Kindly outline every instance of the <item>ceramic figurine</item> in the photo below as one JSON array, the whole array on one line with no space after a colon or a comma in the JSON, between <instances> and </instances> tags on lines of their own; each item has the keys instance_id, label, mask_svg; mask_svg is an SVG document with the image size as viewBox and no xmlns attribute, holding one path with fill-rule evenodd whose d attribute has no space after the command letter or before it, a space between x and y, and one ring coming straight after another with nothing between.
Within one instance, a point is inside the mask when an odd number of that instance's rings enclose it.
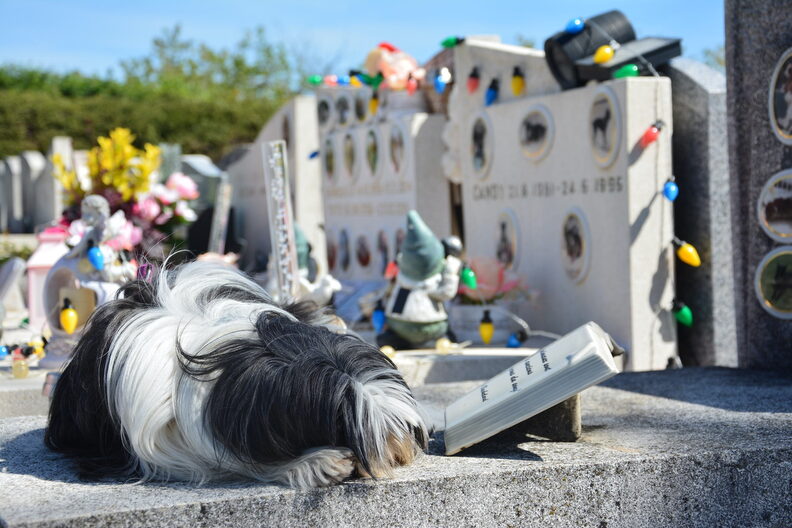
<instances>
[{"instance_id":1,"label":"ceramic figurine","mask_svg":"<svg viewBox=\"0 0 792 528\"><path fill-rule=\"evenodd\" d=\"M43 301L47 321L53 335L46 348L47 355L39 364L46 368L58 368L68 359L84 325L94 308L114 298L120 285L134 278L137 270L135 264L126 260L121 252L114 249L106 242L118 236L127 219L121 210L111 217L108 202L103 196L91 195L84 198L81 205L81 219L86 229L73 248L55 263L48 273L44 286Z\"/></svg>"},{"instance_id":2,"label":"ceramic figurine","mask_svg":"<svg viewBox=\"0 0 792 528\"><path fill-rule=\"evenodd\" d=\"M462 264L459 258L461 244L457 238L445 246L427 226L416 211L410 211L407 216L407 232L401 251L397 257L398 273L385 305L386 329L377 336L377 345L382 346L391 346L397 349L414 349L431 342L430 346L434 348L434 341L449 334L448 317L443 303L454 298L458 291L460 272Z\"/></svg>"}]
</instances>

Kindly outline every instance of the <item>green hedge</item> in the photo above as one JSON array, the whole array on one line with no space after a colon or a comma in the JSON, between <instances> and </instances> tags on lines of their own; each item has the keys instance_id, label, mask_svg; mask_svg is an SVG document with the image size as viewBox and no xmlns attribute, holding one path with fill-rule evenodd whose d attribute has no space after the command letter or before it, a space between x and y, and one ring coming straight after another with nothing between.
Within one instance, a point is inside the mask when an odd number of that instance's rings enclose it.
<instances>
[{"instance_id":1,"label":"green hedge","mask_svg":"<svg viewBox=\"0 0 792 528\"><path fill-rule=\"evenodd\" d=\"M85 149L95 145L97 137L117 127L128 127L137 137L136 144L167 142L181 144L183 153L203 153L216 161L239 144L251 142L268 119L284 101L258 99L241 101L225 100L198 100L151 94L141 98L130 98L104 94L73 98L48 91L0 90L0 158L27 150L38 150L46 153L54 136L62 135L72 137L76 149Z\"/></svg>"}]
</instances>

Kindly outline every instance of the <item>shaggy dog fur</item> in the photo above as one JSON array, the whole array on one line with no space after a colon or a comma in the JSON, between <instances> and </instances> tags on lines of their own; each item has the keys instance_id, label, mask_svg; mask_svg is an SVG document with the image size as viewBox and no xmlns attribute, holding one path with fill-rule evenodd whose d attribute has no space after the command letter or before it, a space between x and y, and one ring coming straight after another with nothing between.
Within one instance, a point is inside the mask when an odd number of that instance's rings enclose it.
<instances>
[{"instance_id":1,"label":"shaggy dog fur","mask_svg":"<svg viewBox=\"0 0 792 528\"><path fill-rule=\"evenodd\" d=\"M309 304L276 305L261 287L231 268L198 262L162 274L152 283L137 280L123 286L117 299L98 308L87 324L72 358L55 388L45 438L48 447L76 458L84 475L130 475L142 478L199 481L242 476L300 487L329 485L355 474L385 477L394 467L410 463L427 444L426 424L413 396L391 361L373 346L332 326L335 318Z\"/></svg>"}]
</instances>

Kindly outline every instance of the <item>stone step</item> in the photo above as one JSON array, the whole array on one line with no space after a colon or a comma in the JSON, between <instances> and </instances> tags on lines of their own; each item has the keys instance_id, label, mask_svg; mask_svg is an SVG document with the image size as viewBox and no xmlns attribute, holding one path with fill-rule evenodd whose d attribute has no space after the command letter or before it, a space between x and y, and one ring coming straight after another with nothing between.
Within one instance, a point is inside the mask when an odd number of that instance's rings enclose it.
<instances>
[{"instance_id":1,"label":"stone step","mask_svg":"<svg viewBox=\"0 0 792 528\"><path fill-rule=\"evenodd\" d=\"M81 482L68 461L42 447L44 416L0 419L0 525L9 527L78 526L485 526L597 527L690 526L791 526L792 517L792 374L696 368L675 371L622 374L582 393L584 437L577 443L554 443L537 438L500 435L451 457L443 457L442 432L435 433L428 453L411 466L398 470L393 478L375 481L358 479L331 488L304 491L247 482L215 483L199 487L181 483L135 485L117 481ZM415 391L423 402L437 409L477 385L473 382L418 386Z\"/></svg>"}]
</instances>

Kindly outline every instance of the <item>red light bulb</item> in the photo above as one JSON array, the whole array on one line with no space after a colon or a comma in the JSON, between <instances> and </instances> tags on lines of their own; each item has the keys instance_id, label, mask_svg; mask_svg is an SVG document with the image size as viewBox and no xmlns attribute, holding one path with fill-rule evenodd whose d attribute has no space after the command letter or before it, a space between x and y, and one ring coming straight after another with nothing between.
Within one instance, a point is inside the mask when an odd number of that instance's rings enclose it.
<instances>
[{"instance_id":1,"label":"red light bulb","mask_svg":"<svg viewBox=\"0 0 792 528\"><path fill-rule=\"evenodd\" d=\"M406 86L407 91L409 95L413 95L417 90L418 86L418 84L417 80L410 75L410 76L407 81Z\"/></svg>"},{"instance_id":2,"label":"red light bulb","mask_svg":"<svg viewBox=\"0 0 792 528\"><path fill-rule=\"evenodd\" d=\"M659 134L663 127L664 123L661 121L656 121L645 131L641 138L639 142L640 147L644 149L657 140Z\"/></svg>"},{"instance_id":3,"label":"red light bulb","mask_svg":"<svg viewBox=\"0 0 792 528\"><path fill-rule=\"evenodd\" d=\"M469 76L467 80L467 89L470 94L474 93L478 90L480 83L480 76L478 67L474 67Z\"/></svg>"}]
</instances>

